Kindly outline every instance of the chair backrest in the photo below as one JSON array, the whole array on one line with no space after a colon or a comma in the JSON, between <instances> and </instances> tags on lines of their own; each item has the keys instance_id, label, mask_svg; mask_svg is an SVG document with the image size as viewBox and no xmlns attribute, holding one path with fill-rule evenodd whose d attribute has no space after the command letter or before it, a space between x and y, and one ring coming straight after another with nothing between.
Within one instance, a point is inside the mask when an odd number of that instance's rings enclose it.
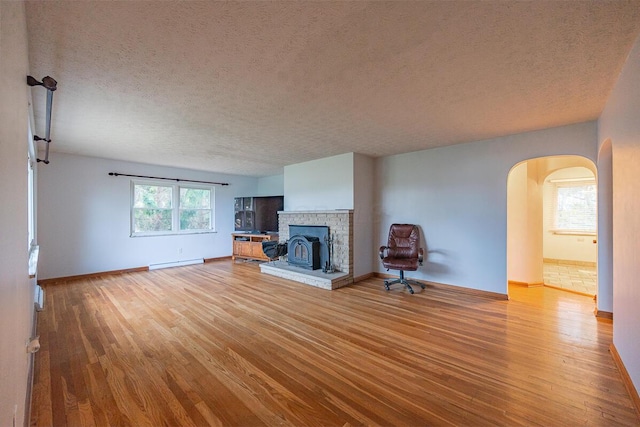
<instances>
[{"instance_id":1,"label":"chair backrest","mask_svg":"<svg viewBox=\"0 0 640 427\"><path fill-rule=\"evenodd\" d=\"M416 225L410 224L392 224L389 231L388 245L388 256L394 258L418 258L419 249L420 247L420 234L419 229Z\"/></svg>"}]
</instances>

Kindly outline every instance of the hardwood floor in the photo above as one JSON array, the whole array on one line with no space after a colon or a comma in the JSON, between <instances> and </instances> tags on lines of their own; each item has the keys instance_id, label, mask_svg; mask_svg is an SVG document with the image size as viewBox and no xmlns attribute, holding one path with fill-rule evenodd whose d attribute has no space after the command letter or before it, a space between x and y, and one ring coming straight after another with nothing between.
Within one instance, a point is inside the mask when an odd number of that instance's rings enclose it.
<instances>
[{"instance_id":1,"label":"hardwood floor","mask_svg":"<svg viewBox=\"0 0 640 427\"><path fill-rule=\"evenodd\" d=\"M612 338L612 323L594 318L592 299L552 289L512 287L509 302L456 293L452 288L432 286L413 295L397 287L386 293L380 279L369 279L346 288L328 291L260 274L257 264L223 261L194 266L72 281L46 287L46 309L38 316L41 350L37 353L31 425L44 426L279 425L313 426L514 425L640 425L608 348Z\"/></svg>"}]
</instances>

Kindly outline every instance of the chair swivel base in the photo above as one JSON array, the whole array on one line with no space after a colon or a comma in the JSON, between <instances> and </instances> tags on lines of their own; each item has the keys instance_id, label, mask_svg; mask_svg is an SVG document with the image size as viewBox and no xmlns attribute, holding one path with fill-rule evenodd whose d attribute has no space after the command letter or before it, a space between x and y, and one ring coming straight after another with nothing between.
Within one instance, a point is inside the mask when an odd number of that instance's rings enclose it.
<instances>
[{"instance_id":1,"label":"chair swivel base","mask_svg":"<svg viewBox=\"0 0 640 427\"><path fill-rule=\"evenodd\" d=\"M386 290L389 291L391 285L398 283L402 284L408 289L411 294L414 294L414 291L410 284L413 284L419 286L423 289L426 289L424 284L414 280L404 278L404 271L400 271L400 277L397 279L388 279L384 280L384 285Z\"/></svg>"}]
</instances>

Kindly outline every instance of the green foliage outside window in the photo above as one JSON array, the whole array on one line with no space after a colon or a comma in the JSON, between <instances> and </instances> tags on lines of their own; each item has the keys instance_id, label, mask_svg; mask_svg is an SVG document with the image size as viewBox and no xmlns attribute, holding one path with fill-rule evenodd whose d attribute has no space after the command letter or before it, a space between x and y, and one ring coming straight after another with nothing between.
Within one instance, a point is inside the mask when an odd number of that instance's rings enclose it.
<instances>
[{"instance_id":1,"label":"green foliage outside window","mask_svg":"<svg viewBox=\"0 0 640 427\"><path fill-rule=\"evenodd\" d=\"M185 188L180 188L180 230L206 230L211 228L211 209L210 198L211 192L207 189Z\"/></svg>"},{"instance_id":2,"label":"green foliage outside window","mask_svg":"<svg viewBox=\"0 0 640 427\"><path fill-rule=\"evenodd\" d=\"M172 210L144 209L136 209L134 213L134 222L135 226L134 231L137 232L160 231L171 231L172 227Z\"/></svg>"},{"instance_id":3,"label":"green foliage outside window","mask_svg":"<svg viewBox=\"0 0 640 427\"><path fill-rule=\"evenodd\" d=\"M135 185L134 192L134 232L165 231L172 231L172 187L148 185Z\"/></svg>"},{"instance_id":4,"label":"green foliage outside window","mask_svg":"<svg viewBox=\"0 0 640 427\"><path fill-rule=\"evenodd\" d=\"M213 192L211 188L190 188L177 185L167 186L147 184L135 184L133 190L133 216L132 233L147 233L164 232L173 233L181 231L203 231L212 230L213 226L212 196Z\"/></svg>"}]
</instances>

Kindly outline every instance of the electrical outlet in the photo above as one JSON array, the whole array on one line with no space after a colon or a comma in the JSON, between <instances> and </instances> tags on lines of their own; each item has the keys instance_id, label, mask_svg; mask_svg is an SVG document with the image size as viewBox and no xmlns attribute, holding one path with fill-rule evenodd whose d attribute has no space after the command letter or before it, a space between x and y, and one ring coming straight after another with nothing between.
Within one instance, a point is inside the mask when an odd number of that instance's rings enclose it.
<instances>
[{"instance_id":1,"label":"electrical outlet","mask_svg":"<svg viewBox=\"0 0 640 427\"><path fill-rule=\"evenodd\" d=\"M182 254L183 250L182 248L179 248L178 251L179 254Z\"/></svg>"}]
</instances>

